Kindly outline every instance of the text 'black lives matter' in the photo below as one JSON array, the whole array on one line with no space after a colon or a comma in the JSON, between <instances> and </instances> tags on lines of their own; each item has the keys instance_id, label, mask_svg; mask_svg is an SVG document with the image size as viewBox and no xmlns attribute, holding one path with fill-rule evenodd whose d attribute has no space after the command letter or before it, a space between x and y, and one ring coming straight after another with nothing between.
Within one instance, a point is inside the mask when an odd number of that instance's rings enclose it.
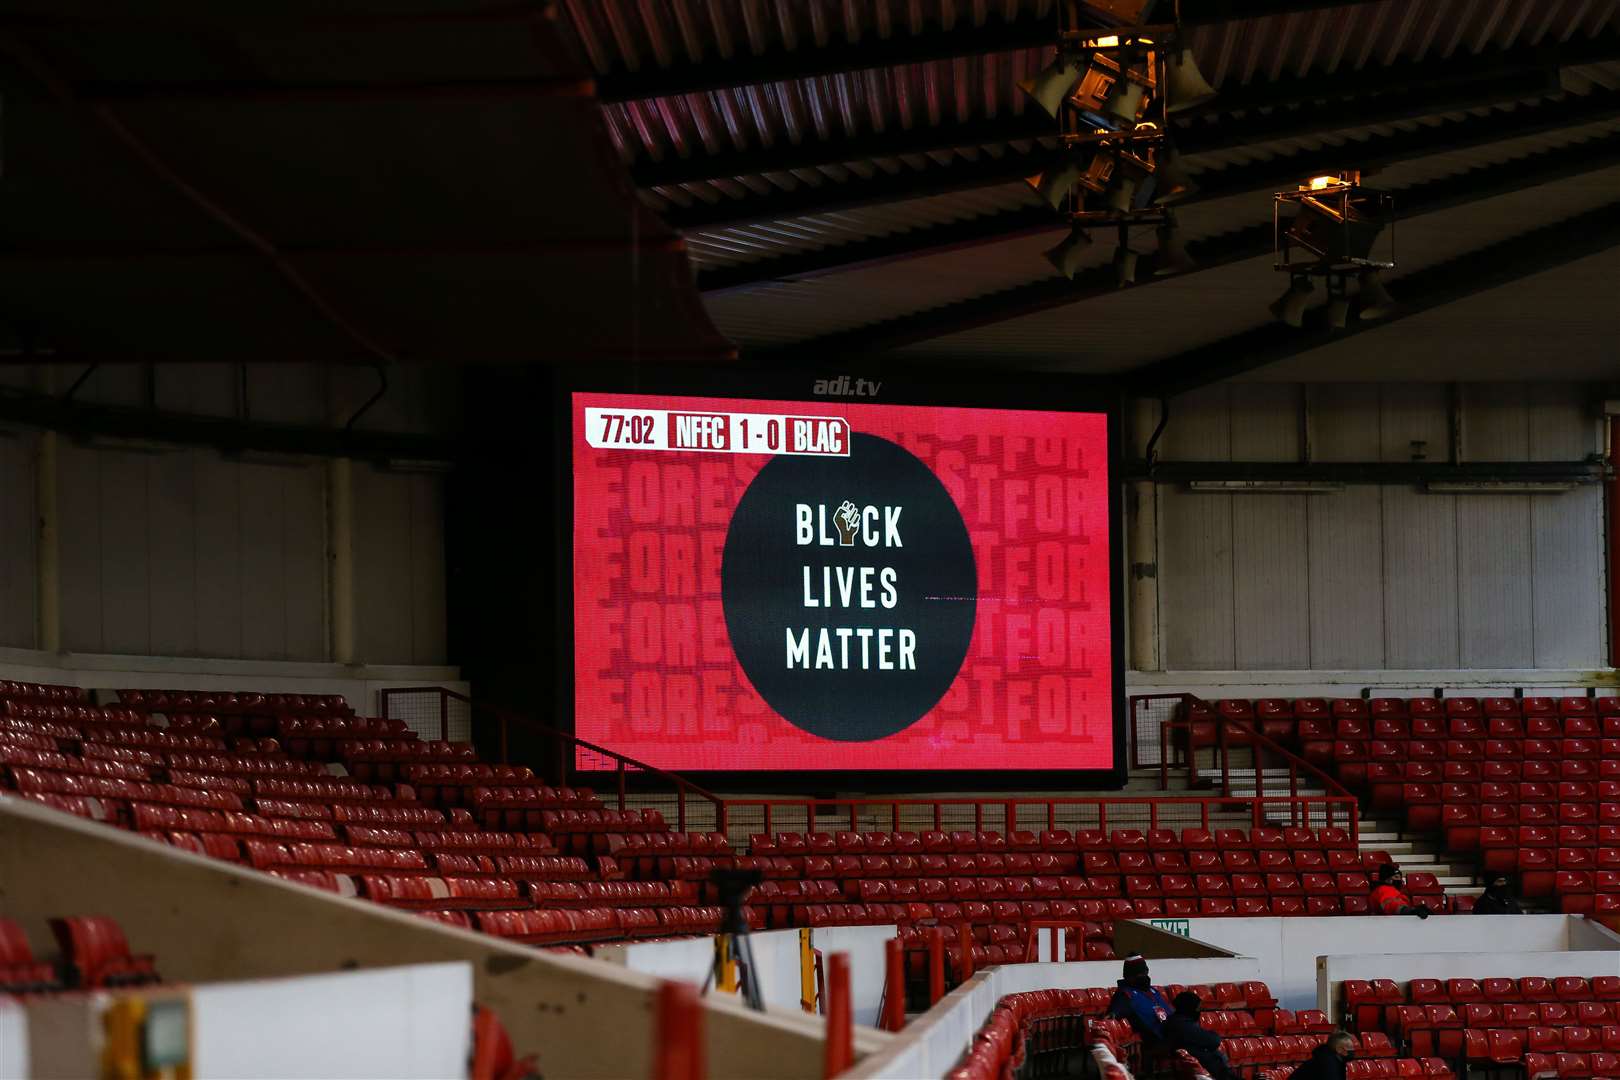
<instances>
[{"instance_id":1,"label":"text 'black lives matter'","mask_svg":"<svg viewBox=\"0 0 1620 1080\"><path fill-rule=\"evenodd\" d=\"M762 468L743 495L728 529L722 564L722 596L730 642L744 672L770 707L791 723L814 734L843 741L868 741L888 736L915 723L938 703L958 674L971 641L976 613L976 566L962 514L936 475L911 453L889 440L854 432L848 458L775 457Z\"/></svg>"}]
</instances>

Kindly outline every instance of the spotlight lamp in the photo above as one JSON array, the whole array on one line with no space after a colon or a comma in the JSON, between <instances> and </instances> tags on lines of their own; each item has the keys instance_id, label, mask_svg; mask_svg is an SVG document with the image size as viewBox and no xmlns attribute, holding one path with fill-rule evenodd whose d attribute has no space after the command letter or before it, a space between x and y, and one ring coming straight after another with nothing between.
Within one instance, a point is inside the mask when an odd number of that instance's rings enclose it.
<instances>
[{"instance_id":1,"label":"spotlight lamp","mask_svg":"<svg viewBox=\"0 0 1620 1080\"><path fill-rule=\"evenodd\" d=\"M1158 229L1159 255L1152 263L1154 275L1177 272L1190 266L1175 230L1168 206L1194 192L1194 183L1170 146L1170 114L1208 99L1213 93L1194 63L1179 22L1179 4L1164 0L1058 0L1055 60L1018 86L1054 121L1061 150L1057 161L1025 181L1043 201L1069 219L1072 235L1045 254L1057 271L1073 279L1092 228L1113 226L1122 233L1114 263L1120 285L1134 283L1139 253L1130 243L1131 227ZM1172 10L1169 22L1149 23L1155 8Z\"/></svg>"},{"instance_id":2,"label":"spotlight lamp","mask_svg":"<svg viewBox=\"0 0 1620 1080\"><path fill-rule=\"evenodd\" d=\"M1071 228L1070 234L1056 246L1044 253L1044 257L1064 276L1072 280L1079 268L1092 241L1089 231L1078 225Z\"/></svg>"},{"instance_id":3,"label":"spotlight lamp","mask_svg":"<svg viewBox=\"0 0 1620 1080\"><path fill-rule=\"evenodd\" d=\"M1324 307L1326 323L1331 330L1346 329L1352 309L1359 303L1358 319L1366 321L1387 317L1394 305L1378 278L1379 272L1395 267L1395 233L1392 198L1386 193L1363 187L1359 170L1313 176L1292 190L1274 194L1274 269L1290 275L1290 292L1270 306L1274 316L1296 329L1304 326L1305 300L1313 289L1312 279L1322 279L1329 300ZM1352 293L1352 280L1360 286Z\"/></svg>"}]
</instances>

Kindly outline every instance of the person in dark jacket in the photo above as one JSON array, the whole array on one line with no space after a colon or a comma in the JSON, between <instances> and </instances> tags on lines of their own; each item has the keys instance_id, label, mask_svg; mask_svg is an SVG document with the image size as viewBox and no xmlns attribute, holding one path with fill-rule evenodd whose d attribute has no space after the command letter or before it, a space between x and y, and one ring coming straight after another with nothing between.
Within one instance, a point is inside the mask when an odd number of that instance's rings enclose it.
<instances>
[{"instance_id":1,"label":"person in dark jacket","mask_svg":"<svg viewBox=\"0 0 1620 1080\"><path fill-rule=\"evenodd\" d=\"M1426 905L1414 902L1404 891L1405 882L1404 873L1398 865L1391 863L1382 863L1379 868L1379 883L1371 892L1369 901L1372 913L1376 915L1415 915L1421 919L1426 919L1432 913Z\"/></svg>"},{"instance_id":2,"label":"person in dark jacket","mask_svg":"<svg viewBox=\"0 0 1620 1080\"><path fill-rule=\"evenodd\" d=\"M1523 914L1524 910L1512 891L1509 879L1504 873L1493 873L1487 879L1485 889L1477 899L1472 910L1474 914Z\"/></svg>"},{"instance_id":3,"label":"person in dark jacket","mask_svg":"<svg viewBox=\"0 0 1620 1080\"><path fill-rule=\"evenodd\" d=\"M1343 1031L1334 1031L1325 1042L1317 1047L1309 1059L1291 1074L1290 1080L1345 1080L1348 1062L1354 1059L1354 1037Z\"/></svg>"},{"instance_id":4,"label":"person in dark jacket","mask_svg":"<svg viewBox=\"0 0 1620 1080\"><path fill-rule=\"evenodd\" d=\"M1122 976L1107 1011L1109 1016L1127 1020L1142 1038L1151 1044L1164 1041L1163 1024L1169 1017L1171 1011L1162 994L1152 985L1146 960L1139 955L1131 955L1124 962Z\"/></svg>"},{"instance_id":5,"label":"person in dark jacket","mask_svg":"<svg viewBox=\"0 0 1620 1080\"><path fill-rule=\"evenodd\" d=\"M1174 998L1174 1012L1163 1024L1164 1037L1171 1050L1185 1050L1195 1058L1213 1080L1239 1080L1224 1052L1220 1049L1221 1039L1219 1035L1202 1027L1200 1021L1201 1001L1194 991L1183 991Z\"/></svg>"}]
</instances>

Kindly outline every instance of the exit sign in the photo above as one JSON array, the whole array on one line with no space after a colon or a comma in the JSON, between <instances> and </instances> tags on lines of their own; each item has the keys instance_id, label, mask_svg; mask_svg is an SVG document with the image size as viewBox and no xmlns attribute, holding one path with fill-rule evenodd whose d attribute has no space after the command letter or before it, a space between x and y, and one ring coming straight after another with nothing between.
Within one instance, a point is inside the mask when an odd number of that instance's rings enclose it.
<instances>
[{"instance_id":1,"label":"exit sign","mask_svg":"<svg viewBox=\"0 0 1620 1080\"><path fill-rule=\"evenodd\" d=\"M1147 920L1148 925L1172 934L1183 937L1190 938L1190 923L1188 919L1175 919L1153 918Z\"/></svg>"}]
</instances>

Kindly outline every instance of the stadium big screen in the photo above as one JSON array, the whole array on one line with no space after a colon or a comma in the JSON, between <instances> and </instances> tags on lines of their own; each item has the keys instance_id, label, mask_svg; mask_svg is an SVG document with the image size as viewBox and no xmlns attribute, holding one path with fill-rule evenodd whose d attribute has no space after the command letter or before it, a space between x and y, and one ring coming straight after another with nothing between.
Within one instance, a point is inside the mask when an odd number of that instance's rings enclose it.
<instances>
[{"instance_id":1,"label":"stadium big screen","mask_svg":"<svg viewBox=\"0 0 1620 1080\"><path fill-rule=\"evenodd\" d=\"M1113 573L1115 515L1108 412L873 402L885 383L841 376L816 383L826 400L786 400L637 393L571 392L573 679L576 735L649 764L685 772L807 776L891 773L997 774L1008 785L1056 770L1117 774L1122 690Z\"/></svg>"}]
</instances>

